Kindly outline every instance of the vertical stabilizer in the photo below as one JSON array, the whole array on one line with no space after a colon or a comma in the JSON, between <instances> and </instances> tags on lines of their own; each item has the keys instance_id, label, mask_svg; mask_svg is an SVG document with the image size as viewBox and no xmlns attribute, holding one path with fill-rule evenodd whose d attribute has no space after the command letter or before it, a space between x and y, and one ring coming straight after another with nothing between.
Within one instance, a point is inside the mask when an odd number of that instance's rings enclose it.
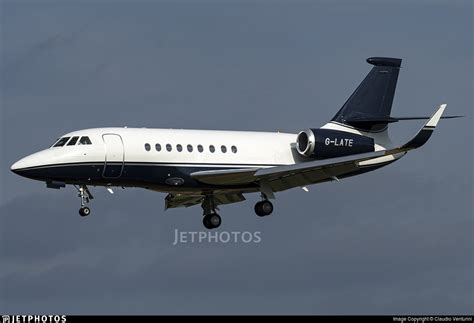
<instances>
[{"instance_id":1,"label":"vertical stabilizer","mask_svg":"<svg viewBox=\"0 0 474 323\"><path fill-rule=\"evenodd\" d=\"M397 58L372 57L367 59L368 63L374 65L372 69L361 83L333 118L332 121L353 127L362 131L375 132L379 132L385 130L389 120L399 72L402 60Z\"/></svg>"}]
</instances>

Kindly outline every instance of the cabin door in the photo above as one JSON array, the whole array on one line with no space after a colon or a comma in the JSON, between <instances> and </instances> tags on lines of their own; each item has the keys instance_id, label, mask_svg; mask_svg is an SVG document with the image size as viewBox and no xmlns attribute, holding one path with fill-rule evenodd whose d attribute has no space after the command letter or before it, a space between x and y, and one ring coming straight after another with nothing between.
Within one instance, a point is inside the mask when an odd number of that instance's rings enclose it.
<instances>
[{"instance_id":1,"label":"cabin door","mask_svg":"<svg viewBox=\"0 0 474 323\"><path fill-rule=\"evenodd\" d=\"M105 150L105 161L103 173L103 178L119 178L122 174L124 163L124 148L122 138L117 134L104 134L103 138Z\"/></svg>"}]
</instances>

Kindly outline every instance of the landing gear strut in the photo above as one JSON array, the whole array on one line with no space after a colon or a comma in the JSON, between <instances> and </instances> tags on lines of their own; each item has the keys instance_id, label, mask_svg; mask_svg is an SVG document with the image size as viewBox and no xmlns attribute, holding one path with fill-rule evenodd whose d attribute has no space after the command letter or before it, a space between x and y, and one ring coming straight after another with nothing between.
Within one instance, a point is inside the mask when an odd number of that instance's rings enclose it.
<instances>
[{"instance_id":1,"label":"landing gear strut","mask_svg":"<svg viewBox=\"0 0 474 323\"><path fill-rule=\"evenodd\" d=\"M78 186L73 186L77 189L78 193L79 198L80 196L81 202L81 207L79 210L79 214L83 217L88 216L91 212L90 208L85 206L85 204L89 203L92 198L93 200L93 197L86 185L80 185Z\"/></svg>"},{"instance_id":2,"label":"landing gear strut","mask_svg":"<svg viewBox=\"0 0 474 323\"><path fill-rule=\"evenodd\" d=\"M213 229L218 228L221 224L221 218L216 212L217 207L215 205L214 200L212 196L206 196L203 201L201 207L202 205L204 215L203 220L203 225L208 229Z\"/></svg>"},{"instance_id":3,"label":"landing gear strut","mask_svg":"<svg viewBox=\"0 0 474 323\"><path fill-rule=\"evenodd\" d=\"M254 209L256 214L260 217L262 217L270 215L273 211L273 206L271 202L262 194L262 196L263 200L259 202L256 203Z\"/></svg>"}]
</instances>

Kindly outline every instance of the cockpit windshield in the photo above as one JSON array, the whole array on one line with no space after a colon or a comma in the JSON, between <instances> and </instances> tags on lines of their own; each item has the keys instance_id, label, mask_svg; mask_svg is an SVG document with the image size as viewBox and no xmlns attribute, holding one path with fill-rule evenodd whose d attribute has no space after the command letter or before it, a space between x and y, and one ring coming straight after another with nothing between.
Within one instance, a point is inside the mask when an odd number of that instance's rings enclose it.
<instances>
[{"instance_id":1,"label":"cockpit windshield","mask_svg":"<svg viewBox=\"0 0 474 323\"><path fill-rule=\"evenodd\" d=\"M79 145L90 145L92 144L91 141L88 136L85 136L81 137L79 141Z\"/></svg>"},{"instance_id":2,"label":"cockpit windshield","mask_svg":"<svg viewBox=\"0 0 474 323\"><path fill-rule=\"evenodd\" d=\"M75 145L77 142L79 138L78 136L74 136L76 137L72 137L71 140L66 144L69 146Z\"/></svg>"},{"instance_id":3,"label":"cockpit windshield","mask_svg":"<svg viewBox=\"0 0 474 323\"><path fill-rule=\"evenodd\" d=\"M70 138L71 137L63 137L58 141L57 142L57 143L52 146L54 147L61 147L65 145L66 143Z\"/></svg>"},{"instance_id":4,"label":"cockpit windshield","mask_svg":"<svg viewBox=\"0 0 474 323\"><path fill-rule=\"evenodd\" d=\"M57 138L50 147L54 147L54 145L58 142L60 138Z\"/></svg>"},{"instance_id":5,"label":"cockpit windshield","mask_svg":"<svg viewBox=\"0 0 474 323\"><path fill-rule=\"evenodd\" d=\"M89 137L87 136L82 136L79 140L79 136L78 136L71 137L60 137L62 138L56 140L54 144L50 147L62 147L66 145L67 142L67 146L73 146L77 144L80 145L91 145L92 143Z\"/></svg>"}]
</instances>

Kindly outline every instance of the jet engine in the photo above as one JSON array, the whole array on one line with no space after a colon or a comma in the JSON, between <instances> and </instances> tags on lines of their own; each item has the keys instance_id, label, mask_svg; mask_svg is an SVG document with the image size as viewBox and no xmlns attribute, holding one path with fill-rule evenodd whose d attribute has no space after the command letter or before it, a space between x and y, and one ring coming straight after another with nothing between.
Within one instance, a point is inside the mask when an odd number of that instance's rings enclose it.
<instances>
[{"instance_id":1,"label":"jet engine","mask_svg":"<svg viewBox=\"0 0 474 323\"><path fill-rule=\"evenodd\" d=\"M304 156L318 159L322 159L338 157L369 152L374 152L374 142L373 138L351 133L329 129L307 129L300 132L297 137L296 146L298 153Z\"/></svg>"}]
</instances>

